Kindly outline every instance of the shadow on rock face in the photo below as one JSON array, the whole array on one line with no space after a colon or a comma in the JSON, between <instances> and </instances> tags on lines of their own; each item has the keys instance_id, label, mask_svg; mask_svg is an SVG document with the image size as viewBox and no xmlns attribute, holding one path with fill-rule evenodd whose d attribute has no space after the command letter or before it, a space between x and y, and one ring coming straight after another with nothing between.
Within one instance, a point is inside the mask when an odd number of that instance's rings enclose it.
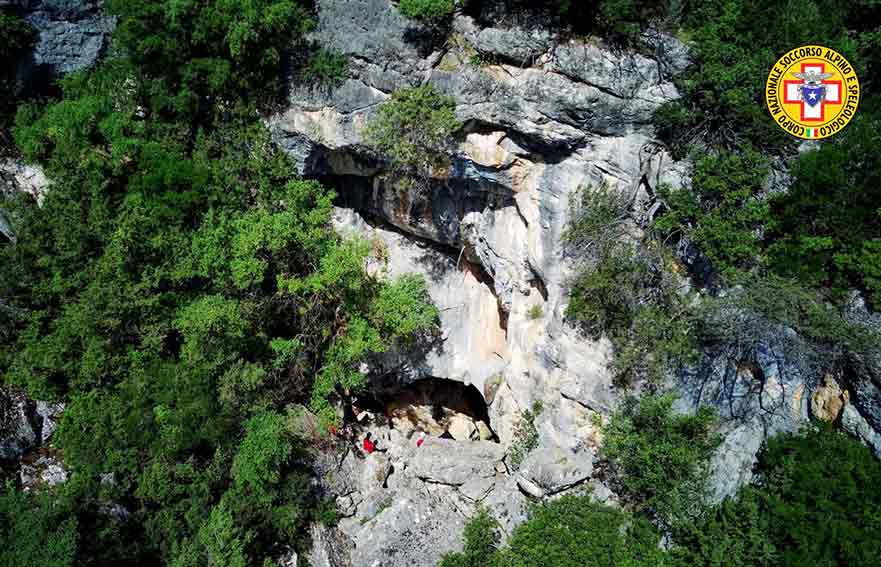
<instances>
[{"instance_id":1,"label":"shadow on rock face","mask_svg":"<svg viewBox=\"0 0 881 567\"><path fill-rule=\"evenodd\" d=\"M453 438L460 441L471 440L498 440L491 429L486 403L477 388L456 381L438 378L425 378L417 381L394 393L385 396L385 412L393 427L405 435L410 435L420 429L432 436Z\"/></svg>"}]
</instances>

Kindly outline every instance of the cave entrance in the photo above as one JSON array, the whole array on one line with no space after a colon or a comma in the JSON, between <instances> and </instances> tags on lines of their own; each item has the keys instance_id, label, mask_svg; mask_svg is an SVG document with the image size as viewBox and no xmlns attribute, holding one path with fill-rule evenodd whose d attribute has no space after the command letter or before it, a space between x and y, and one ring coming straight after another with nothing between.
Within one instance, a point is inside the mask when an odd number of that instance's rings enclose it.
<instances>
[{"instance_id":1,"label":"cave entrance","mask_svg":"<svg viewBox=\"0 0 881 567\"><path fill-rule=\"evenodd\" d=\"M409 437L419 430L423 430L427 435L454 439L458 441L483 440L499 441L490 426L490 420L486 403L476 387L452 380L432 377L418 380L396 391L381 396L380 400L391 427Z\"/></svg>"}]
</instances>

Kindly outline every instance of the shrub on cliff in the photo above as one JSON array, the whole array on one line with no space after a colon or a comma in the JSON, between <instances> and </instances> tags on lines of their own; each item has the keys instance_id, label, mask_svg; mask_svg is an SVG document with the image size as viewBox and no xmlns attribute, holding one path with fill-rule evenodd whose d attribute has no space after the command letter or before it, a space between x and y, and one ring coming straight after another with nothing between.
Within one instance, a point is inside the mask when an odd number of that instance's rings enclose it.
<instances>
[{"instance_id":1,"label":"shrub on cliff","mask_svg":"<svg viewBox=\"0 0 881 567\"><path fill-rule=\"evenodd\" d=\"M365 142L383 157L389 160L394 167L413 170L425 174L433 168L446 165L453 140L453 135L462 126L455 118L455 103L452 97L441 95L430 84L418 87L399 89L392 94L391 99L382 105L377 114L368 125L364 134Z\"/></svg>"},{"instance_id":2,"label":"shrub on cliff","mask_svg":"<svg viewBox=\"0 0 881 567\"><path fill-rule=\"evenodd\" d=\"M313 50L309 55L299 72L301 80L310 84L326 87L333 87L344 81L347 76L349 63L346 56L337 52L319 47Z\"/></svg>"},{"instance_id":3,"label":"shrub on cliff","mask_svg":"<svg viewBox=\"0 0 881 567\"><path fill-rule=\"evenodd\" d=\"M438 23L451 15L454 8L454 4L453 0L399 0L398 9L406 16L430 24Z\"/></svg>"},{"instance_id":4,"label":"shrub on cliff","mask_svg":"<svg viewBox=\"0 0 881 567\"><path fill-rule=\"evenodd\" d=\"M678 278L666 268L671 264L668 251L651 235L636 241L632 238L634 224L629 215L631 198L624 192L602 186L582 188L574 197L569 222L564 237L570 252L583 263L572 282L566 314L592 337L606 336L615 348L614 370L621 384L645 378L658 383L670 371L696 358L695 326L699 323L689 307L689 298L680 294Z\"/></svg>"},{"instance_id":5,"label":"shrub on cliff","mask_svg":"<svg viewBox=\"0 0 881 567\"><path fill-rule=\"evenodd\" d=\"M653 517L668 525L699 515L706 503L706 484L710 457L721 441L716 432L717 418L713 410L703 405L694 415L675 414L672 410L675 397L646 395L638 399L629 398L620 410L612 414L608 427L604 428L603 455L613 463L621 495L633 509Z\"/></svg>"}]
</instances>

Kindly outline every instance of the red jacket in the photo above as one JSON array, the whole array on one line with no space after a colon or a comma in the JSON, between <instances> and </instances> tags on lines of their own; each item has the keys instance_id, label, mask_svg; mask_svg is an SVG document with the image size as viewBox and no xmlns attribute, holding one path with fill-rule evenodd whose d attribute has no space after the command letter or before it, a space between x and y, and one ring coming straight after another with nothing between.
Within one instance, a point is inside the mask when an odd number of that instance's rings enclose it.
<instances>
[{"instance_id":1,"label":"red jacket","mask_svg":"<svg viewBox=\"0 0 881 567\"><path fill-rule=\"evenodd\" d=\"M369 438L365 438L363 442L363 448L366 453L371 454L375 449L375 445Z\"/></svg>"}]
</instances>

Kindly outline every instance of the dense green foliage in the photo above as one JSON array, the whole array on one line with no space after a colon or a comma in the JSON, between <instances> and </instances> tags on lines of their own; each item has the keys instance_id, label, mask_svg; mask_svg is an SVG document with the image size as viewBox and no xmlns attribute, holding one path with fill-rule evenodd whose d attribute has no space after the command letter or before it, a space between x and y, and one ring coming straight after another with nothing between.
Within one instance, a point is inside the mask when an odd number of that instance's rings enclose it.
<instances>
[{"instance_id":1,"label":"dense green foliage","mask_svg":"<svg viewBox=\"0 0 881 567\"><path fill-rule=\"evenodd\" d=\"M621 409L613 414L604 432L603 454L615 464L621 495L634 509L651 516L668 525L699 513L705 501L707 467L710 457L721 441L714 431L718 421L713 410L703 405L695 414L675 414L671 410L675 397L645 395L639 399L629 398Z\"/></svg>"},{"instance_id":2,"label":"dense green foliage","mask_svg":"<svg viewBox=\"0 0 881 567\"><path fill-rule=\"evenodd\" d=\"M771 220L767 225L767 251L772 269L784 275L796 277L808 285L829 288L838 294L854 287L865 290L868 298L875 304L881 299L881 167L881 113L872 114L871 109L864 108L847 130L815 151L804 153L793 166L793 183L787 194L770 198Z\"/></svg>"},{"instance_id":3,"label":"dense green foliage","mask_svg":"<svg viewBox=\"0 0 881 567\"><path fill-rule=\"evenodd\" d=\"M422 279L410 275L386 282L365 272L368 243L341 239L329 226L333 193L317 182L298 178L288 157L273 145L256 112L280 90L278 70L286 49L302 51L299 79L330 87L347 77L344 56L305 45L312 7L295 0L108 0L107 9L119 17L114 55L96 69L64 78L59 101L19 109L14 140L24 159L43 165L54 184L40 207L26 194L5 203L19 240L0 245L0 374L41 399L64 399L68 404L54 440L72 474L65 486L31 495L7 486L0 498L0 563L14 565L173 565L177 567L267 565L290 544L302 551L308 523L333 520L333 510L315 493L301 423L306 405L327 425L337 421L337 399L367 386L360 367L373 356L432 335L438 315ZM593 336L607 335L616 349L615 369L622 380L659 379L671 368L694 359L697 344L753 334L723 318L734 310L791 329L825 348L809 354L828 365L874 340L847 324L825 298L858 286L877 304L881 288L881 147L878 101L869 94L853 124L834 140L795 157L792 144L765 114L760 89L773 59L795 44L823 42L851 58L868 94L881 85L881 6L876 2L725 0L678 3L635 0L510 2L508 6L551 13L570 32L597 32L614 42L645 50L640 34L649 26L682 26L697 61L677 82L683 98L660 109L655 121L674 154L695 156L691 188L660 192L666 210L644 239L630 239L629 199L603 187L579 192L566 241L584 254L585 265L574 282L567 314ZM671 398L647 396L624 405L605 429L605 449L626 509L614 510L573 495L537 507L500 550L491 517L481 511L465 531L465 552L445 557L442 566L878 565L881 469L866 448L829 430L771 440L756 467L756 483L715 509L703 509L707 459L718 443L711 411L675 416ZM426 176L446 166L458 124L453 101L429 85L395 92L366 129L366 141L403 176ZM743 284L735 293L702 302L705 313L693 313L659 236L688 238L708 256L726 283ZM0 13L0 144L4 144L13 102L12 63L33 38L24 22L3 9ZM400 0L402 14L435 26L455 9L450 0ZM536 407L523 413L510 463L515 469L537 443ZM767 195L767 173L775 160L789 160L793 182L786 194ZM652 520L670 531L674 547L664 552ZM109 504L121 503L130 516L123 522Z\"/></svg>"},{"instance_id":4,"label":"dense green foliage","mask_svg":"<svg viewBox=\"0 0 881 567\"><path fill-rule=\"evenodd\" d=\"M696 355L695 328L698 324L689 306L689 298L680 293L680 281L668 272L669 252L651 237L630 243L632 224L628 216L630 197L623 193L601 186L597 188L587 187L576 193L571 209L570 222L564 237L570 250L585 263L571 286L567 315L593 337L607 336L615 348L614 370L620 383L627 383L644 378L658 383L670 369L693 360Z\"/></svg>"},{"instance_id":5,"label":"dense green foliage","mask_svg":"<svg viewBox=\"0 0 881 567\"><path fill-rule=\"evenodd\" d=\"M655 118L674 152L682 156L694 151L695 161L691 191L662 194L668 210L658 224L663 230L688 236L713 262L716 270L727 279L745 270L797 277L806 285L842 292L855 287L866 291L870 300L877 294L881 262L881 227L877 210L880 140L878 132L879 104L870 87L878 84L878 43L881 8L875 1L839 3L822 0L794 0L785 4L755 0L713 0L684 11L682 23L693 40L696 63L676 81L684 98L661 108ZM808 43L826 45L844 54L858 71L865 95L853 124L818 149L793 155L793 140L770 120L762 99L764 80L775 59L792 47ZM769 158L777 157L788 162L793 181L787 192L769 195L767 190Z\"/></svg>"},{"instance_id":6,"label":"dense green foliage","mask_svg":"<svg viewBox=\"0 0 881 567\"><path fill-rule=\"evenodd\" d=\"M439 567L579 566L776 567L860 565L881 566L878 548L881 525L881 463L859 442L827 426L817 430L773 437L760 454L753 483L741 488L736 496L691 515L676 515L669 526L673 544L665 550L658 547L659 534L645 518L647 500L626 501L627 510L613 509L591 502L589 496L569 496L536 506L528 521L514 531L506 547L499 549L495 523L484 511L477 514L465 528L465 551L444 556ZM673 417L669 412L669 399L658 398L644 404L639 413L650 420L630 418L626 428L611 431L614 443L623 441L627 452L616 456L618 464L646 478L636 478L626 494L668 500L668 488L682 498L682 478L701 479L693 476L694 468L706 465L709 416ZM688 448L689 441L696 442L699 448Z\"/></svg>"},{"instance_id":7,"label":"dense green foliage","mask_svg":"<svg viewBox=\"0 0 881 567\"><path fill-rule=\"evenodd\" d=\"M348 72L348 59L343 54L319 47L310 53L307 60L300 70L300 77L305 82L326 87L333 87L346 79Z\"/></svg>"},{"instance_id":8,"label":"dense green foliage","mask_svg":"<svg viewBox=\"0 0 881 567\"><path fill-rule=\"evenodd\" d=\"M0 36L3 40L0 44L0 156L11 149L11 142L7 130L12 122L18 88L16 81L17 58L33 39L33 32L26 22L15 14L0 7Z\"/></svg>"},{"instance_id":9,"label":"dense green foliage","mask_svg":"<svg viewBox=\"0 0 881 567\"><path fill-rule=\"evenodd\" d=\"M789 567L808 565L826 566L845 565L881 566L878 545L881 535L881 463L860 443L828 427L801 435L787 434L771 439L759 459L755 484L742 489L734 499L725 502L701 520L680 526L674 535L678 544L672 551L680 564L698 567L752 567L758 565Z\"/></svg>"},{"instance_id":10,"label":"dense green foliage","mask_svg":"<svg viewBox=\"0 0 881 567\"><path fill-rule=\"evenodd\" d=\"M392 94L391 99L380 107L378 115L369 123L365 133L365 142L391 162L394 167L414 170L420 173L428 173L432 168L445 166L448 162L448 153L455 133L461 126L455 118L455 101L450 97L441 95L430 84L418 87L399 89Z\"/></svg>"},{"instance_id":11,"label":"dense green foliage","mask_svg":"<svg viewBox=\"0 0 881 567\"><path fill-rule=\"evenodd\" d=\"M710 154L698 158L694 163L690 191L671 191L661 188L668 210L656 220L656 229L666 232L681 230L682 235L699 245L703 253L709 257L717 271L724 275L730 275L761 262L763 252L758 231L769 221L768 203L760 197L764 189L762 183L767 173L767 164L759 153L749 150L740 153L724 152L718 155Z\"/></svg>"},{"instance_id":12,"label":"dense green foliage","mask_svg":"<svg viewBox=\"0 0 881 567\"><path fill-rule=\"evenodd\" d=\"M71 567L75 565L79 537L76 520L52 502L52 497L47 494L29 494L16 490L10 482L0 494L0 541L4 542L0 549L0 565L28 567Z\"/></svg>"},{"instance_id":13,"label":"dense green foliage","mask_svg":"<svg viewBox=\"0 0 881 567\"><path fill-rule=\"evenodd\" d=\"M142 91L139 97L152 112L197 117L219 110L214 104L229 95L258 102L276 94L280 86L278 72L282 52L313 26L307 7L296 0L215 0L208 2L165 0L150 2L138 0L110 0L107 8L120 18L113 38L135 65L139 80L135 82Z\"/></svg>"},{"instance_id":14,"label":"dense green foliage","mask_svg":"<svg viewBox=\"0 0 881 567\"><path fill-rule=\"evenodd\" d=\"M467 526L465 532L466 543L464 552L444 556L438 567L575 567L657 567L665 564L664 552L658 546L660 535L650 523L620 510L592 502L589 496L567 495L557 500L536 506L528 521L514 530L506 547L497 551L493 532L494 524L485 514L478 513Z\"/></svg>"},{"instance_id":15,"label":"dense green foliage","mask_svg":"<svg viewBox=\"0 0 881 567\"><path fill-rule=\"evenodd\" d=\"M769 70L777 58L793 47L808 44L820 44L834 49L847 57L863 77L865 68L860 48L871 46L864 40L854 41L854 32L874 33L878 26L879 6L872 0L843 3L827 0L790 0L784 4L765 0L713 0L689 3L682 12L682 25L692 40L696 64L676 82L684 98L667 106L657 117L676 148L684 150L689 143L701 141L731 149L746 147L779 151L790 146L792 139L769 118L763 100L763 88Z\"/></svg>"},{"instance_id":16,"label":"dense green foliage","mask_svg":"<svg viewBox=\"0 0 881 567\"><path fill-rule=\"evenodd\" d=\"M451 16L454 8L453 0L399 0L398 8L405 16L428 23L437 23Z\"/></svg>"},{"instance_id":17,"label":"dense green foliage","mask_svg":"<svg viewBox=\"0 0 881 567\"><path fill-rule=\"evenodd\" d=\"M28 106L19 110L14 140L26 160L43 164L54 185L39 208L28 194L4 205L13 208L19 242L0 247L0 295L3 299L0 368L6 381L24 386L39 399L66 399L67 407L54 438L74 476L51 505L12 495L9 505L32 508L35 525L13 524L48 540L56 537L72 564L253 565L279 554L286 545L302 546L307 523L333 517L313 491L295 406L309 403L326 424L338 420L335 403L343 389L356 390L366 384L358 366L374 354L432 331L437 315L421 278L410 276L383 282L365 271L367 243L340 239L329 226L333 193L316 182L297 178L289 158L273 145L253 105L272 92L280 50L309 24L304 7L292 2L247 2L220 0L207 3L113 1L109 7L120 15L119 54L95 69L64 78L61 99L44 107ZM124 538L99 503L122 502L131 513ZM30 539L24 538L9 553L29 553ZM112 472L112 486L99 480Z\"/></svg>"}]
</instances>

